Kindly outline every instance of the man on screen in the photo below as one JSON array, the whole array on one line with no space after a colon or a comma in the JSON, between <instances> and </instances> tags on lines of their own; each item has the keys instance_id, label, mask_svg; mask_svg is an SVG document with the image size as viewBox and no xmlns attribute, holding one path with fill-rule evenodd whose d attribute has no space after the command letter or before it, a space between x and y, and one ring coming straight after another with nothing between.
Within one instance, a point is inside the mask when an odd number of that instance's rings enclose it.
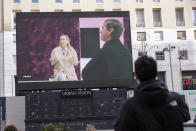
<instances>
[{"instance_id":1,"label":"man on screen","mask_svg":"<svg viewBox=\"0 0 196 131\"><path fill-rule=\"evenodd\" d=\"M131 54L128 48L123 45L120 40L120 35L124 32L124 28L121 22L117 20L113 19L109 19L104 22L104 23L100 32L101 38L105 43L102 49L99 50L97 54L85 67L82 72L83 81L84 80L97 80L116 79L130 79L132 74L131 65Z\"/></svg>"},{"instance_id":2,"label":"man on screen","mask_svg":"<svg viewBox=\"0 0 196 131\"><path fill-rule=\"evenodd\" d=\"M162 82L160 80L156 80L157 74L157 63L152 57L146 56L140 56L135 62L135 74L138 85L134 92L134 96L126 101L122 107L119 117L115 125L115 131L183 131L183 122L187 122L190 118L189 110L187 105L180 95L174 92L169 92L166 85Z\"/></svg>"}]
</instances>

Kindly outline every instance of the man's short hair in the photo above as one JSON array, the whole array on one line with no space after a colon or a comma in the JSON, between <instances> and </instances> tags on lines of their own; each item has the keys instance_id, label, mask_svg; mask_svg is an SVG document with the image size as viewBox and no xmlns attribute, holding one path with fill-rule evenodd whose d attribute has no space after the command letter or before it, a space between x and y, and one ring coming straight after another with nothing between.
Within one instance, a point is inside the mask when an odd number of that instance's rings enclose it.
<instances>
[{"instance_id":1,"label":"man's short hair","mask_svg":"<svg viewBox=\"0 0 196 131\"><path fill-rule=\"evenodd\" d=\"M5 131L17 131L17 128L13 125L9 125L5 127L4 130Z\"/></svg>"},{"instance_id":2,"label":"man's short hair","mask_svg":"<svg viewBox=\"0 0 196 131\"><path fill-rule=\"evenodd\" d=\"M135 73L137 74L138 78L140 81L141 82L149 80L152 80L156 78L157 74L157 63L155 59L146 55L144 55L142 56L137 58L137 60L135 62Z\"/></svg>"},{"instance_id":3,"label":"man's short hair","mask_svg":"<svg viewBox=\"0 0 196 131\"><path fill-rule=\"evenodd\" d=\"M122 23L119 21L115 19L109 19L105 21L106 23L106 25L107 29L111 29L112 27L113 31L111 34L112 38L113 39L119 39L121 35L124 31L124 27Z\"/></svg>"}]
</instances>

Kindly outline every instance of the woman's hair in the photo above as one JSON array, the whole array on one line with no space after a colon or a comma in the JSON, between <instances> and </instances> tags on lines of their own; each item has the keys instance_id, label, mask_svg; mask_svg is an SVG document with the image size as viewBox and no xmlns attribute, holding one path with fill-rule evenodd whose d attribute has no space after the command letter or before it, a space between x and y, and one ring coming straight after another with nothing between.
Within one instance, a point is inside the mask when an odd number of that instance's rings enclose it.
<instances>
[{"instance_id":1,"label":"woman's hair","mask_svg":"<svg viewBox=\"0 0 196 131\"><path fill-rule=\"evenodd\" d=\"M18 131L16 127L13 125L7 125L4 129L4 131Z\"/></svg>"},{"instance_id":2,"label":"woman's hair","mask_svg":"<svg viewBox=\"0 0 196 131\"><path fill-rule=\"evenodd\" d=\"M73 48L70 43L70 39L68 35L64 34L61 34L59 38L62 36L66 36L66 37L68 41L68 49L69 49Z\"/></svg>"}]
</instances>

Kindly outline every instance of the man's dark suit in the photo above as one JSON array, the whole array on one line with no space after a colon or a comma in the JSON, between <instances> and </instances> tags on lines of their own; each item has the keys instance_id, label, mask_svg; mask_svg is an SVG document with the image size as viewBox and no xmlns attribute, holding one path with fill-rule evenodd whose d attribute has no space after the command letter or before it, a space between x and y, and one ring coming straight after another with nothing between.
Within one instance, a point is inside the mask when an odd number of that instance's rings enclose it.
<instances>
[{"instance_id":1,"label":"man's dark suit","mask_svg":"<svg viewBox=\"0 0 196 131\"><path fill-rule=\"evenodd\" d=\"M86 66L83 70L82 73L83 80L98 80L117 79L130 79L132 75L131 54L128 48L126 48L118 39L114 39L105 43L105 44L102 49L99 50L97 54Z\"/></svg>"}]
</instances>

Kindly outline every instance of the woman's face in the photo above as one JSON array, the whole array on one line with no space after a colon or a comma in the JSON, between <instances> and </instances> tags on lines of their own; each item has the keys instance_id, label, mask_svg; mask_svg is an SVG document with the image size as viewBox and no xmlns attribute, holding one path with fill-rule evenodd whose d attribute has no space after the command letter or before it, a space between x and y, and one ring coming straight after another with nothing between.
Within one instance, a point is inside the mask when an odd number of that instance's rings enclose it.
<instances>
[{"instance_id":1,"label":"woman's face","mask_svg":"<svg viewBox=\"0 0 196 131\"><path fill-rule=\"evenodd\" d=\"M67 47L68 45L69 40L68 39L66 35L62 35L61 37L60 35L59 42L60 46L63 48Z\"/></svg>"}]
</instances>

